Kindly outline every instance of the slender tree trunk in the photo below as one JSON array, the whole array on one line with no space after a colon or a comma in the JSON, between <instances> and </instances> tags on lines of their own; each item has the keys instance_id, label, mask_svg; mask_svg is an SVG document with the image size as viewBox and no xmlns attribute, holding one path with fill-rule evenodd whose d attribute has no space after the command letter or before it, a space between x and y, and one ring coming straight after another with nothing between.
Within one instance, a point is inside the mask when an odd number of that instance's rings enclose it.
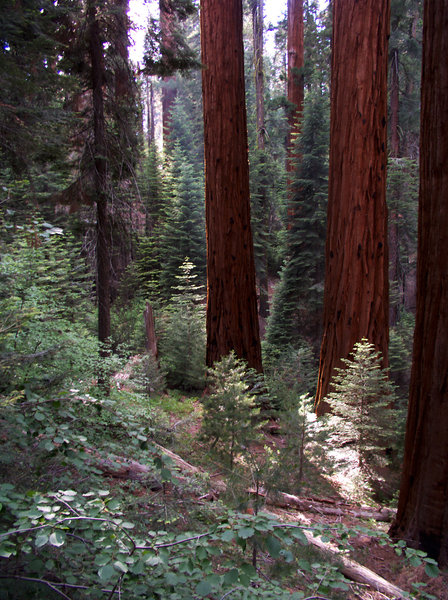
<instances>
[{"instance_id":1,"label":"slender tree trunk","mask_svg":"<svg viewBox=\"0 0 448 600\"><path fill-rule=\"evenodd\" d=\"M264 68L263 61L264 47L263 24L264 19L263 14L264 0L254 0L252 8L253 39L254 55L254 65L256 100L257 148L263 154L265 150L265 117L264 94ZM268 277L267 254L266 245L263 247L262 266L259 270L259 314L262 319L266 319L269 313L268 284ZM269 210L267 198L266 188L265 185L261 191L262 196L261 200L263 213L263 235L265 235L268 229ZM264 161L264 155L260 158Z\"/></svg>"},{"instance_id":2,"label":"slender tree trunk","mask_svg":"<svg viewBox=\"0 0 448 600\"><path fill-rule=\"evenodd\" d=\"M172 76L163 77L162 96L162 115L163 139L164 151L168 148L172 128L171 119L171 111L177 95L176 78L173 74ZM174 20L174 12L171 4L171 0L159 0L160 14L160 23L162 35L162 45L168 50L172 49L174 42L173 38Z\"/></svg>"},{"instance_id":3,"label":"slender tree trunk","mask_svg":"<svg viewBox=\"0 0 448 600\"><path fill-rule=\"evenodd\" d=\"M288 209L288 226L292 227L295 216L293 199L294 195L292 184L300 156L296 153L297 138L301 130L301 123L303 112L304 90L303 70L304 64L304 33L303 0L288 0L288 12L287 17L288 21L287 44L288 64L287 87L289 131L287 145L287 166L290 202Z\"/></svg>"},{"instance_id":4,"label":"slender tree trunk","mask_svg":"<svg viewBox=\"0 0 448 600\"><path fill-rule=\"evenodd\" d=\"M120 62L115 69L115 94L117 99L123 98L132 94L131 85L131 79L129 69L129 56L128 52L129 42L129 38L128 34L129 28L129 22L127 14L129 7L129 0L114 0L115 10L114 15L115 19L115 30L113 38L115 46Z\"/></svg>"},{"instance_id":5,"label":"slender tree trunk","mask_svg":"<svg viewBox=\"0 0 448 600\"><path fill-rule=\"evenodd\" d=\"M424 13L420 165L419 234L417 272L417 307L409 404L403 469L397 516L391 530L392 535L424 550L444 566L448 565L448 449L447 437L448 425L448 227L448 143L444 134L448 127L448 32L448 1L425 0Z\"/></svg>"},{"instance_id":6,"label":"slender tree trunk","mask_svg":"<svg viewBox=\"0 0 448 600\"><path fill-rule=\"evenodd\" d=\"M98 312L98 335L99 341L105 343L110 336L110 267L109 244L108 236L109 232L107 203L108 170L107 166L103 88L104 78L104 60L98 19L94 0L90 0L88 6L89 40L89 46L91 62L91 73L93 108L94 148L95 183L97 212L97 290Z\"/></svg>"},{"instance_id":7,"label":"slender tree trunk","mask_svg":"<svg viewBox=\"0 0 448 600\"><path fill-rule=\"evenodd\" d=\"M233 349L239 357L245 359L251 367L261 371L262 367L256 296L254 257L250 219L249 168L248 162L242 30L242 0L201 0L201 35L203 72L202 76L206 178L207 273L208 279L207 310L207 365L211 365Z\"/></svg>"},{"instance_id":8,"label":"slender tree trunk","mask_svg":"<svg viewBox=\"0 0 448 600\"><path fill-rule=\"evenodd\" d=\"M396 48L393 53L390 68L391 72L390 95L390 153L392 158L398 158L400 154L399 143L399 70L398 51ZM397 211L395 210L390 212L389 227L389 249L390 267L389 278L391 282L396 282L399 286L399 270L398 266L399 256L399 236L397 219L398 219ZM390 305L389 316L390 325L394 325L398 322L399 312L397 304Z\"/></svg>"},{"instance_id":9,"label":"slender tree trunk","mask_svg":"<svg viewBox=\"0 0 448 600\"><path fill-rule=\"evenodd\" d=\"M264 96L264 70L263 59L264 47L263 24L264 17L263 16L264 0L254 0L252 11L253 35L254 57L255 84L256 98L257 143L257 147L260 151L265 149L265 119Z\"/></svg>"},{"instance_id":10,"label":"slender tree trunk","mask_svg":"<svg viewBox=\"0 0 448 600\"><path fill-rule=\"evenodd\" d=\"M327 395L334 368L342 366L341 359L346 358L356 342L365 337L382 353L384 364L387 364L389 311L386 188L387 142L386 112L387 106L387 42L389 26L389 0L361 0L353 3L342 0L333 0L333 39L329 190L323 325L323 335L315 406L319 415L328 408L321 400Z\"/></svg>"}]
</instances>

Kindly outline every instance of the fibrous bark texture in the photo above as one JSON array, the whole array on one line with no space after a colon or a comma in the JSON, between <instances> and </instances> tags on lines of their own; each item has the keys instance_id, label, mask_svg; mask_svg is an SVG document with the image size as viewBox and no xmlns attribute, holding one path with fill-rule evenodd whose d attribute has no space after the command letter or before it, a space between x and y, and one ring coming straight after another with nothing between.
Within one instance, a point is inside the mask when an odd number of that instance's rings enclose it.
<instances>
[{"instance_id":1,"label":"fibrous bark texture","mask_svg":"<svg viewBox=\"0 0 448 600\"><path fill-rule=\"evenodd\" d=\"M287 40L288 62L287 92L289 107L288 119L289 123L288 150L288 157L287 168L289 172L294 172L296 168L297 158L295 150L296 140L300 132L300 127L303 110L304 92L303 74L304 60L304 30L303 7L303 0L288 0L288 27Z\"/></svg>"},{"instance_id":2,"label":"fibrous bark texture","mask_svg":"<svg viewBox=\"0 0 448 600\"><path fill-rule=\"evenodd\" d=\"M211 365L233 349L239 357L245 359L251 367L261 371L261 351L257 312L254 258L250 220L249 175L244 84L242 28L242 0L201 0L201 34L203 71L202 75L206 177L207 272L208 277L207 304L207 365Z\"/></svg>"},{"instance_id":3,"label":"fibrous bark texture","mask_svg":"<svg viewBox=\"0 0 448 600\"><path fill-rule=\"evenodd\" d=\"M387 44L389 25L389 0L360 0L356 2L333 0L333 31L329 190L323 325L323 338L321 348L316 407L319 414L327 409L322 400L327 394L334 368L342 366L341 359L347 358L355 343L366 337L383 354L383 364L387 364L388 344L388 268L386 195L387 133L386 118L387 96Z\"/></svg>"},{"instance_id":4,"label":"fibrous bark texture","mask_svg":"<svg viewBox=\"0 0 448 600\"><path fill-rule=\"evenodd\" d=\"M391 530L392 535L404 539L410 544L421 548L446 567L448 563L448 341L448 144L445 133L448 125L448 0L437 2L427 0L424 5L423 60L420 163L419 231L417 275L417 306L412 369L403 471L399 500L397 518Z\"/></svg>"}]
</instances>

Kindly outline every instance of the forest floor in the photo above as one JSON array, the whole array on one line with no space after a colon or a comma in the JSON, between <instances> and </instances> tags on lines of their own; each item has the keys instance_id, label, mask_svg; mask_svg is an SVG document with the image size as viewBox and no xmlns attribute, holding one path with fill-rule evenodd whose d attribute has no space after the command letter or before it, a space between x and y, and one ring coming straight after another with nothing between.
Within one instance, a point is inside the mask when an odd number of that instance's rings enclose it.
<instances>
[{"instance_id":1,"label":"forest floor","mask_svg":"<svg viewBox=\"0 0 448 600\"><path fill-rule=\"evenodd\" d=\"M0 464L0 481L25 492L24 507L33 497L28 490L50 490L50 498L54 497L53 490L78 490L80 497L91 497L94 489L102 490L94 501L100 503L103 496L117 503L119 514L141 532L152 530L184 537L187 532L194 536L232 521L234 532L242 527L252 531L251 540L259 534L244 522L255 525L258 513L264 512L276 518L285 531L303 532L305 540L292 536L288 547L291 561L271 551L267 543L257 548L257 573L261 579L290 592L299 592L307 600L394 600L404 598L419 600L448 600L448 573L429 578L423 559L411 551L392 544L387 536L392 509L372 501L358 471L356 458L347 444L332 452L344 454L344 468L324 469L324 458L312 452L306 459L300 484L295 484L297 470L294 457L286 464L281 463L269 489L263 490L256 483L255 471L275 449L285 444L285 440L275 427L266 428L263 441L248 449L253 463L239 461L231 472L222 457L201 440L202 406L200 399L173 392L156 398L133 394L127 387L127 378L125 374L112 391L111 399L99 406L89 396L74 398L70 415L64 402L23 403L22 408L31 412L29 420L12 421L15 411L0 418L0 440L3 445L3 460ZM211 558L213 571L224 577L230 564L241 569L240 562L250 563L253 558L251 541L242 547L236 538L218 546L222 555ZM350 574L351 561L365 567L408 595L388 592ZM96 567L90 563L90 546L82 546L86 555L81 582L88 576L92 588L96 582ZM36 557L44 553L45 566L53 562L45 559L60 548L35 541ZM0 562L0 578L2 568L17 577L17 564L11 560ZM70 436L71 458L61 451L62 436ZM4 509L0 513L0 530L12 527ZM37 596L6 594L0 584L0 598L14 599ZM68 575L65 571L54 573L50 568L51 579ZM72 435L68 428L67 419L77 425ZM22 573L28 573L29 563L25 555ZM21 441L27 427L31 432L27 442ZM205 594L207 598L225 598L228 593L213 596ZM100 539L98 552L107 554ZM69 594L64 597L75 598L91 597ZM17 508L17 499L14 495L11 506ZM232 599L239 600L236 591L232 590ZM265 534L271 538L278 534Z\"/></svg>"},{"instance_id":2,"label":"forest floor","mask_svg":"<svg viewBox=\"0 0 448 600\"><path fill-rule=\"evenodd\" d=\"M405 561L400 549L384 543L390 523L377 521L372 519L366 520L356 516L356 512L368 503L368 507L381 511L382 506L372 501L366 490L362 489L361 478L354 453L350 460L346 455L352 451L346 447L334 452L345 454L345 468L323 476L316 467L308 463L298 497L313 506L313 510L309 511L302 507L299 511L292 508L282 508L270 505L260 508L274 514L284 523L306 523L310 526L325 526L349 531L351 536L348 544L344 544L344 556L369 569L390 583L422 600L448 600L448 572L435 577L426 575L424 563L413 567L410 561ZM210 475L211 487L209 501L228 495L223 489L234 486L234 477L220 464L211 462L208 449L199 440L201 421L200 401L192 404L192 411L180 419L178 414L169 414L170 427L176 432L174 447L184 460ZM395 598L377 591L365 584L354 583L349 591L338 597L347 600L382 600ZM266 446L283 445L282 437L266 433ZM325 514L325 506L340 509L336 515ZM242 502L243 510L252 511L249 500L249 508ZM317 595L318 600L327 600L326 596ZM257 451L262 452L261 446Z\"/></svg>"}]
</instances>

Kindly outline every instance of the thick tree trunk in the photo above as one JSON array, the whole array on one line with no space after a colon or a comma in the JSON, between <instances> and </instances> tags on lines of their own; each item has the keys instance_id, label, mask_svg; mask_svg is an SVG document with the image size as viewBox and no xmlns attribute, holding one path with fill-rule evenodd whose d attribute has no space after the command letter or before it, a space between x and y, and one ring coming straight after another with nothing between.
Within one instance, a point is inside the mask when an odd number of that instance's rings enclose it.
<instances>
[{"instance_id":1,"label":"thick tree trunk","mask_svg":"<svg viewBox=\"0 0 448 600\"><path fill-rule=\"evenodd\" d=\"M97 290L98 312L98 337L101 342L106 342L110 336L110 279L109 232L107 202L107 183L108 177L107 170L105 125L103 92L104 74L104 60L99 25L96 14L95 2L91 0L88 5L89 41L89 46L91 62L91 73L93 108L95 185L97 209Z\"/></svg>"},{"instance_id":2,"label":"thick tree trunk","mask_svg":"<svg viewBox=\"0 0 448 600\"><path fill-rule=\"evenodd\" d=\"M420 158L419 236L417 274L417 309L404 462L397 517L391 531L392 535L404 539L410 544L421 548L443 565L448 565L448 343L447 339L448 321L448 144L444 133L448 127L448 64L446 58L448 54L448 1L435 2L426 0L424 6L423 61Z\"/></svg>"},{"instance_id":3,"label":"thick tree trunk","mask_svg":"<svg viewBox=\"0 0 448 600\"><path fill-rule=\"evenodd\" d=\"M203 73L202 75L206 180L207 273L208 277L207 310L207 365L211 365L233 349L239 357L245 359L252 368L262 371L261 352L257 310L254 259L250 219L249 172L248 162L242 31L242 0L201 0L201 33Z\"/></svg>"},{"instance_id":4,"label":"thick tree trunk","mask_svg":"<svg viewBox=\"0 0 448 600\"><path fill-rule=\"evenodd\" d=\"M323 326L323 331L316 402L316 409L319 415L328 408L322 400L327 394L335 367L341 367L341 358L347 358L355 343L365 337L383 354L383 363L387 365L388 347L388 260L386 195L387 135L387 44L389 25L389 0L361 0L353 3L342 0L333 0L333 40L329 188Z\"/></svg>"}]
</instances>

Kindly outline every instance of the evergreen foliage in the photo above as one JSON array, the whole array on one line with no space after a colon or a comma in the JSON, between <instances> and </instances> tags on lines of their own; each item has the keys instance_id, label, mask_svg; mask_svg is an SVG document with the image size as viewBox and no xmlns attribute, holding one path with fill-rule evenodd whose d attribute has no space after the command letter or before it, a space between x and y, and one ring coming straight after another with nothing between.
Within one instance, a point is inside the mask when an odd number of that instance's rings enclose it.
<instances>
[{"instance_id":1,"label":"evergreen foliage","mask_svg":"<svg viewBox=\"0 0 448 600\"><path fill-rule=\"evenodd\" d=\"M159 238L160 248L159 247L160 258L163 268L160 277L160 290L162 297L169 298L175 290L177 273L185 258L189 259L196 269L195 273L201 285L205 285L206 271L205 216L203 182L196 173L193 165L189 164L177 141L173 148L171 174L172 190L172 197L168 200L164 210L164 219Z\"/></svg>"},{"instance_id":2,"label":"evergreen foliage","mask_svg":"<svg viewBox=\"0 0 448 600\"><path fill-rule=\"evenodd\" d=\"M386 448L393 445L394 440L397 436L397 413L394 407L396 400L393 387L388 378L388 374L381 369L381 359L380 354L368 340L364 339L355 344L349 359L343 359L345 367L338 370L331 383L331 391L325 400L329 403L335 415L342 418L337 432L342 438L354 443L358 455L359 465L365 472L370 473L374 468L386 463Z\"/></svg>"},{"instance_id":3,"label":"evergreen foliage","mask_svg":"<svg viewBox=\"0 0 448 600\"><path fill-rule=\"evenodd\" d=\"M245 451L256 438L257 429L261 425L256 423L256 417L259 412L255 388L260 382L260 376L254 371L248 368L246 362L237 358L233 351L228 355L224 357L209 370L210 393L202 398L203 411L202 438L212 443L212 447L217 447L228 458L230 470L232 469L237 456Z\"/></svg>"},{"instance_id":4,"label":"evergreen foliage","mask_svg":"<svg viewBox=\"0 0 448 600\"><path fill-rule=\"evenodd\" d=\"M79 255L79 247L66 232L34 217L29 225L11 230L11 224L4 220L1 234L2 248L0 267L0 350L1 372L0 393L8 395L63 389L82 379L89 386L97 363L98 346L91 332L94 325L93 306L89 298L90 284L85 263ZM4 242L9 236L9 244Z\"/></svg>"},{"instance_id":5,"label":"evergreen foliage","mask_svg":"<svg viewBox=\"0 0 448 600\"><path fill-rule=\"evenodd\" d=\"M204 289L195 282L196 276L193 272L194 265L186 258L182 265L176 278L178 284L173 291L173 296L159 320L156 317L156 328L160 320L160 352L162 369L166 374L168 384L172 387L187 390L203 389L205 380L205 309L203 296L200 292Z\"/></svg>"},{"instance_id":6,"label":"evergreen foliage","mask_svg":"<svg viewBox=\"0 0 448 600\"><path fill-rule=\"evenodd\" d=\"M295 191L294 212L296 216L293 224L286 234L286 257L275 293L267 335L268 342L273 346L280 347L290 344L295 345L301 336L310 337L314 340L318 340L319 324L322 303L325 260L324 248L325 244L328 156L328 97L316 89L306 95L305 101L303 129L300 139L298 152L301 158L294 186Z\"/></svg>"},{"instance_id":7,"label":"evergreen foliage","mask_svg":"<svg viewBox=\"0 0 448 600\"><path fill-rule=\"evenodd\" d=\"M145 42L144 69L147 74L165 77L173 75L177 71L185 71L191 69L196 69L200 67L200 62L196 52L189 42L185 34L184 26L187 19L197 14L197 8L193 0L160 0L164 11L169 15L170 29L168 39L166 39L160 25L160 21L151 17L149 21L148 30L146 35Z\"/></svg>"}]
</instances>

